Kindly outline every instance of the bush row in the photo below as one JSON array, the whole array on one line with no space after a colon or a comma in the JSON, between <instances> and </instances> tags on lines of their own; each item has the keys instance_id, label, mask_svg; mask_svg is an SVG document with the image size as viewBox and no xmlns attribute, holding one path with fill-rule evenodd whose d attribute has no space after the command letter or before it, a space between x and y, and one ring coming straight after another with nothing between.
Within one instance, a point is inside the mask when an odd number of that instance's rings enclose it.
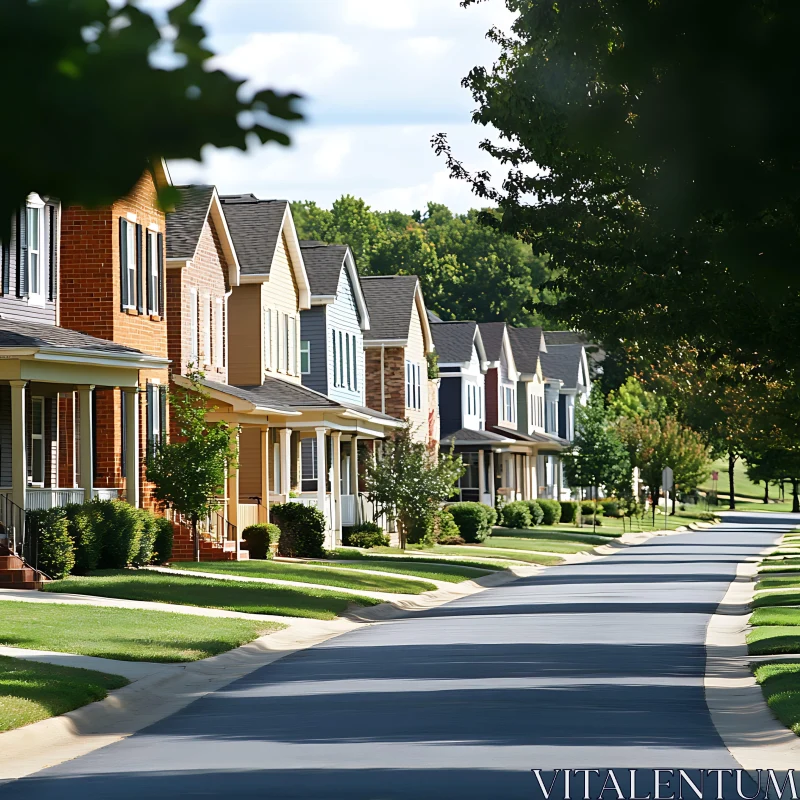
<instances>
[{"instance_id":1,"label":"bush row","mask_svg":"<svg viewBox=\"0 0 800 800\"><path fill-rule=\"evenodd\" d=\"M51 578L60 579L70 574L85 574L96 569L116 569L128 566L142 566L152 563L162 563L172 557L173 529L171 522L146 510L135 508L120 500L94 500L83 504L72 504L62 508L28 512L26 516L28 531L38 556L38 567Z\"/></svg>"}]
</instances>

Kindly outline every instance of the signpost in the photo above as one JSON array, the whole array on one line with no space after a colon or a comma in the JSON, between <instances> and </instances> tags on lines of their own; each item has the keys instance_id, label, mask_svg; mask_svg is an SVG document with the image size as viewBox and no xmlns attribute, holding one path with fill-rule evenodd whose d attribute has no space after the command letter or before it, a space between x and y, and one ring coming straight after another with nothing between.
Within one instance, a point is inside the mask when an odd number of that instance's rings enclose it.
<instances>
[{"instance_id":1,"label":"signpost","mask_svg":"<svg viewBox=\"0 0 800 800\"><path fill-rule=\"evenodd\" d=\"M665 505L664 511L665 519L665 530L668 530L668 495L673 490L674 482L674 473L672 467L666 466L662 472L662 488L664 493Z\"/></svg>"}]
</instances>

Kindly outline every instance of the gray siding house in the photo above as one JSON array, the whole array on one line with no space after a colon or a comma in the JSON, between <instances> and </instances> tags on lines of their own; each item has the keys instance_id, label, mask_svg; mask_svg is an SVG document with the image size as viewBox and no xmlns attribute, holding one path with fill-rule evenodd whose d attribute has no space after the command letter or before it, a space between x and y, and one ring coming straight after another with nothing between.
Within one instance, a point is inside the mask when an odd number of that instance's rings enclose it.
<instances>
[{"instance_id":1,"label":"gray siding house","mask_svg":"<svg viewBox=\"0 0 800 800\"><path fill-rule=\"evenodd\" d=\"M301 247L311 289L311 309L301 311L301 337L300 348L302 384L339 402L365 406L365 368L363 334L370 326L369 316L352 252L347 245L327 245L321 242L303 241Z\"/></svg>"}]
</instances>

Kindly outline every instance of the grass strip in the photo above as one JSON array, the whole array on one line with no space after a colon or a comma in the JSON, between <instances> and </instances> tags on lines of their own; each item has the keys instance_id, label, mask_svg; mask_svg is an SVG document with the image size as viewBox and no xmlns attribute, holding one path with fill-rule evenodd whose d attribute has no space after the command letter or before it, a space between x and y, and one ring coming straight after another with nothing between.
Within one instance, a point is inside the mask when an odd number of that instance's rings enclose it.
<instances>
[{"instance_id":1,"label":"grass strip","mask_svg":"<svg viewBox=\"0 0 800 800\"><path fill-rule=\"evenodd\" d=\"M249 642L259 636L286 627L278 623L239 619L212 618L155 611L68 604L3 601L0 617L0 644L15 647L71 653L127 661L146 661L164 663L195 661L224 652Z\"/></svg>"},{"instance_id":2,"label":"grass strip","mask_svg":"<svg viewBox=\"0 0 800 800\"><path fill-rule=\"evenodd\" d=\"M800 576L796 577L792 576L784 576L780 577L764 577L759 580L756 586L756 591L768 589L790 589L795 588L800 589Z\"/></svg>"},{"instance_id":3,"label":"grass strip","mask_svg":"<svg viewBox=\"0 0 800 800\"><path fill-rule=\"evenodd\" d=\"M90 703L104 699L110 690L117 689L127 685L128 681L123 677L84 669L59 666L0 656L0 733L68 712Z\"/></svg>"},{"instance_id":4,"label":"grass strip","mask_svg":"<svg viewBox=\"0 0 800 800\"><path fill-rule=\"evenodd\" d=\"M759 626L750 631L747 636L748 652L752 655L768 655L791 654L800 652L800 630L795 626Z\"/></svg>"},{"instance_id":5,"label":"grass strip","mask_svg":"<svg viewBox=\"0 0 800 800\"><path fill-rule=\"evenodd\" d=\"M489 557L497 559L504 559L544 565L552 565L562 563L562 559L556 556L541 555L532 553L510 552L506 550L485 548L481 551ZM460 546L444 546L438 545L423 552L431 552L446 555L464 555L464 548ZM472 551L472 554L478 555L477 551Z\"/></svg>"},{"instance_id":6,"label":"grass strip","mask_svg":"<svg viewBox=\"0 0 800 800\"><path fill-rule=\"evenodd\" d=\"M497 536L493 534L479 546L486 548L505 548L519 550L526 550L559 553L564 554L573 554L587 551L593 549L596 545L578 542L544 538L545 537L535 539L523 537Z\"/></svg>"},{"instance_id":7,"label":"grass strip","mask_svg":"<svg viewBox=\"0 0 800 800\"><path fill-rule=\"evenodd\" d=\"M793 608L786 605L787 596L782 593L779 595L772 595L772 597L778 597L785 602L778 605L766 605L758 607L751 616L750 620L750 624L754 626L800 626L800 608Z\"/></svg>"},{"instance_id":8,"label":"grass strip","mask_svg":"<svg viewBox=\"0 0 800 800\"><path fill-rule=\"evenodd\" d=\"M217 580L188 576L166 574L143 570L107 570L94 573L86 577L70 577L64 580L45 584L46 591L89 595L194 606L260 614L270 614L294 617L306 617L329 620L345 612L352 603L365 606L375 605L381 601L361 596L329 592L325 590Z\"/></svg>"},{"instance_id":9,"label":"grass strip","mask_svg":"<svg viewBox=\"0 0 800 800\"><path fill-rule=\"evenodd\" d=\"M608 543L617 536L596 535L584 533L563 531L555 528L517 529L498 527L494 527L490 539L503 538L520 538L534 540L561 541L569 543L583 543L595 546Z\"/></svg>"},{"instance_id":10,"label":"grass strip","mask_svg":"<svg viewBox=\"0 0 800 800\"><path fill-rule=\"evenodd\" d=\"M458 583L470 579L479 578L496 570L493 568L481 568L470 566L465 566L456 562L440 560L433 562L426 562L421 560L417 563L399 558L387 560L382 560L372 557L362 558L359 563L313 562L326 565L335 563L337 568L357 570L375 570L416 576L444 582Z\"/></svg>"},{"instance_id":11,"label":"grass strip","mask_svg":"<svg viewBox=\"0 0 800 800\"><path fill-rule=\"evenodd\" d=\"M203 562L199 563L183 562L171 564L172 569L194 570L214 574L243 576L257 578L271 578L289 581L300 581L352 589L405 594L418 594L437 589L434 584L406 580L389 576L384 577L369 575L354 574L350 571L337 568L324 569L313 568L298 564L265 560L252 560L237 562ZM324 562L316 562L328 567Z\"/></svg>"},{"instance_id":12,"label":"grass strip","mask_svg":"<svg viewBox=\"0 0 800 800\"><path fill-rule=\"evenodd\" d=\"M800 663L792 662L763 664L754 668L754 675L761 688L767 703L779 720L796 734L800 736Z\"/></svg>"},{"instance_id":13,"label":"grass strip","mask_svg":"<svg viewBox=\"0 0 800 800\"><path fill-rule=\"evenodd\" d=\"M752 604L754 608L766 608L780 606L792 606L796 605L800 606L800 591L796 591L786 590L788 591L773 592L758 594L755 597ZM758 623L762 625L768 623Z\"/></svg>"},{"instance_id":14,"label":"grass strip","mask_svg":"<svg viewBox=\"0 0 800 800\"><path fill-rule=\"evenodd\" d=\"M465 558L457 559L450 559L438 558L428 549L414 550L405 550L395 547L376 547L370 549L368 554L361 551L344 548L340 548L335 551L336 557L347 558L356 558L373 559L382 555L393 554L391 561L407 562L416 564L425 563L455 565L477 567L488 570L499 570L508 568L508 564L502 561L498 561L469 559L468 554L463 550L459 551Z\"/></svg>"}]
</instances>

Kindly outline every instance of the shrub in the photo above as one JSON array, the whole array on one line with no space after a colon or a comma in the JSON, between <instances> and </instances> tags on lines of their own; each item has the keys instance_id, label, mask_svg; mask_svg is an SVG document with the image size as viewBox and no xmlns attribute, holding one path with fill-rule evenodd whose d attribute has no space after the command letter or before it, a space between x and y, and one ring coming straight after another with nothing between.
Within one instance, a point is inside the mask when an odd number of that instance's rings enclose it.
<instances>
[{"instance_id":1,"label":"shrub","mask_svg":"<svg viewBox=\"0 0 800 800\"><path fill-rule=\"evenodd\" d=\"M105 569L120 569L129 565L135 560L139 561L141 538L145 522L139 510L120 500L96 500L89 504L91 513L96 521L97 531L101 544L101 552L98 567Z\"/></svg>"},{"instance_id":2,"label":"shrub","mask_svg":"<svg viewBox=\"0 0 800 800\"><path fill-rule=\"evenodd\" d=\"M269 523L259 523L245 528L242 533L242 538L246 544L250 559L267 560L273 557L270 545L280 544L281 530L277 525Z\"/></svg>"},{"instance_id":3,"label":"shrub","mask_svg":"<svg viewBox=\"0 0 800 800\"><path fill-rule=\"evenodd\" d=\"M433 525L435 541L438 543L445 543L446 540L461 539L459 529L452 514L447 508L436 510L434 516Z\"/></svg>"},{"instance_id":4,"label":"shrub","mask_svg":"<svg viewBox=\"0 0 800 800\"><path fill-rule=\"evenodd\" d=\"M382 546L389 546L389 537L384 532L383 528L374 522L363 522L349 528L345 533L343 537L343 543L350 546L368 548Z\"/></svg>"},{"instance_id":5,"label":"shrub","mask_svg":"<svg viewBox=\"0 0 800 800\"><path fill-rule=\"evenodd\" d=\"M140 527L140 531L137 550L131 557L131 565L139 567L152 563L155 547L155 542L158 530L155 516L152 512L138 507L135 511L139 521Z\"/></svg>"},{"instance_id":6,"label":"shrub","mask_svg":"<svg viewBox=\"0 0 800 800\"><path fill-rule=\"evenodd\" d=\"M459 535L449 535L441 538L438 542L438 544L452 546L465 545L466 541Z\"/></svg>"},{"instance_id":7,"label":"shrub","mask_svg":"<svg viewBox=\"0 0 800 800\"><path fill-rule=\"evenodd\" d=\"M560 521L562 523L569 524L573 524L577 523L579 506L577 502L573 501L560 501L561 510Z\"/></svg>"},{"instance_id":8,"label":"shrub","mask_svg":"<svg viewBox=\"0 0 800 800\"><path fill-rule=\"evenodd\" d=\"M531 515L527 503L523 501L514 501L504 505L502 512L502 525L505 527L519 529L530 528L532 524Z\"/></svg>"},{"instance_id":9,"label":"shrub","mask_svg":"<svg viewBox=\"0 0 800 800\"><path fill-rule=\"evenodd\" d=\"M581 502L581 512L582 516L593 516L595 512L595 506L594 502ZM598 503L597 512L598 516L602 513L603 509Z\"/></svg>"},{"instance_id":10,"label":"shrub","mask_svg":"<svg viewBox=\"0 0 800 800\"><path fill-rule=\"evenodd\" d=\"M544 525L553 525L557 524L561 516L561 503L556 500L549 500L541 499L537 501L541 507L544 515L542 521Z\"/></svg>"},{"instance_id":11,"label":"shrub","mask_svg":"<svg viewBox=\"0 0 800 800\"><path fill-rule=\"evenodd\" d=\"M272 506L270 510L271 515L281 532L279 543L279 551L281 555L289 557L312 558L318 558L324 555L323 547L325 535L325 517L319 509L298 503L289 502Z\"/></svg>"},{"instance_id":12,"label":"shrub","mask_svg":"<svg viewBox=\"0 0 800 800\"><path fill-rule=\"evenodd\" d=\"M612 518L619 518L621 515L619 502L615 500L604 500L601 504L603 515Z\"/></svg>"},{"instance_id":13,"label":"shrub","mask_svg":"<svg viewBox=\"0 0 800 800\"><path fill-rule=\"evenodd\" d=\"M544 516L544 513L542 508L536 500L532 500L528 501L525 501L530 513L532 526L537 526L541 524Z\"/></svg>"},{"instance_id":14,"label":"shrub","mask_svg":"<svg viewBox=\"0 0 800 800\"><path fill-rule=\"evenodd\" d=\"M451 514L460 535L466 543L479 543L485 540L491 532L491 528L497 518L495 510L489 506L476 502L461 502L448 505L446 510Z\"/></svg>"},{"instance_id":15,"label":"shrub","mask_svg":"<svg viewBox=\"0 0 800 800\"><path fill-rule=\"evenodd\" d=\"M49 577L56 580L64 578L69 575L75 564L75 553L73 541L68 532L68 523L64 508L55 508L47 510L29 512L26 517L29 530L36 543L36 566Z\"/></svg>"},{"instance_id":16,"label":"shrub","mask_svg":"<svg viewBox=\"0 0 800 800\"><path fill-rule=\"evenodd\" d=\"M171 559L173 549L174 529L172 522L165 517L155 517L156 533L152 563L165 563Z\"/></svg>"},{"instance_id":17,"label":"shrub","mask_svg":"<svg viewBox=\"0 0 800 800\"><path fill-rule=\"evenodd\" d=\"M75 562L72 572L76 574L86 574L96 569L100 559L102 544L96 522L89 506L81 504L68 504L64 509L67 522L69 535L73 543L75 554Z\"/></svg>"}]
</instances>

